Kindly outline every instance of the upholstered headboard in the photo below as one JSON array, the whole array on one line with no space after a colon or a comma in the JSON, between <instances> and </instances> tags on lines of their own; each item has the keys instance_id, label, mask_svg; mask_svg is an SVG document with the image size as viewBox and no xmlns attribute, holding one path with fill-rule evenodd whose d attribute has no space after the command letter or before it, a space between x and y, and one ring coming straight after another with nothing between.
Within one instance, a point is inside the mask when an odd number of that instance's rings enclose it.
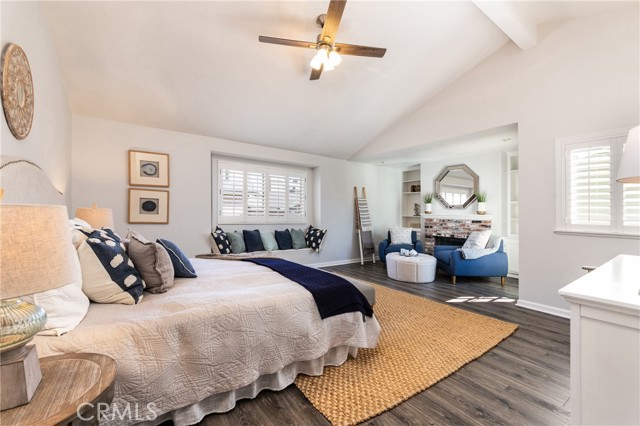
<instances>
[{"instance_id":1,"label":"upholstered headboard","mask_svg":"<svg viewBox=\"0 0 640 426\"><path fill-rule=\"evenodd\" d=\"M31 161L15 157L4 156L0 156L0 188L4 189L3 203L22 204L46 204L65 205L65 200L64 195L56 189L50 180L41 168Z\"/></svg>"}]
</instances>

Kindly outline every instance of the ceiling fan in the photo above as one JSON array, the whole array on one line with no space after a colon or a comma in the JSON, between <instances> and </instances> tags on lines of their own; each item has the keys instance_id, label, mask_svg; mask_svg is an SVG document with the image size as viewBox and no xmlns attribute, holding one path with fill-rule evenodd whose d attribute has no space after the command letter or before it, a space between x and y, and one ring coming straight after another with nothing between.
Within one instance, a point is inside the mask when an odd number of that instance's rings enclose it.
<instances>
[{"instance_id":1,"label":"ceiling fan","mask_svg":"<svg viewBox=\"0 0 640 426\"><path fill-rule=\"evenodd\" d=\"M328 71L333 70L342 60L341 55L363 56L381 58L386 54L386 48L381 48L339 43L335 43L335 38L347 0L331 0L326 14L321 15L317 17L316 22L322 29L322 33L318 35L316 42L310 42L279 38L264 36L259 36L259 42L298 47L316 49L317 53L310 63L312 68L310 80L318 80L323 70Z\"/></svg>"}]
</instances>

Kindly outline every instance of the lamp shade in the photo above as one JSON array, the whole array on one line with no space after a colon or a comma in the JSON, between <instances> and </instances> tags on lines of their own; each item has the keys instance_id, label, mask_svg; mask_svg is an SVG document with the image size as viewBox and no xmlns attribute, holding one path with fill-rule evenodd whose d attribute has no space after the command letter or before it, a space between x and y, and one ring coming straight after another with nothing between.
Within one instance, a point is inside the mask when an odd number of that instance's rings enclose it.
<instances>
[{"instance_id":1,"label":"lamp shade","mask_svg":"<svg viewBox=\"0 0 640 426\"><path fill-rule=\"evenodd\" d=\"M624 148L620 163L616 181L622 183L640 183L640 126L636 126L630 130Z\"/></svg>"},{"instance_id":2,"label":"lamp shade","mask_svg":"<svg viewBox=\"0 0 640 426\"><path fill-rule=\"evenodd\" d=\"M82 207L76 209L76 217L82 219L94 228L100 228L104 227L113 229L114 226L112 209L108 208L97 208L94 203L94 206L90 208L86 208Z\"/></svg>"},{"instance_id":3,"label":"lamp shade","mask_svg":"<svg viewBox=\"0 0 640 426\"><path fill-rule=\"evenodd\" d=\"M77 257L72 242L66 206L40 205L0 204L0 299L8 299L61 287L79 279L80 273Z\"/></svg>"}]
</instances>

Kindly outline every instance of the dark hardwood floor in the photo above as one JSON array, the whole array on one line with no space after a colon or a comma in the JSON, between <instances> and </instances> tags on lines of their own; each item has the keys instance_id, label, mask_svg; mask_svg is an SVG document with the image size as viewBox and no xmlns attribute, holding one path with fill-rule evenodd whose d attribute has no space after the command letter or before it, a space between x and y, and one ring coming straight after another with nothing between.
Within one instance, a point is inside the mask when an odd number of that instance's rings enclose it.
<instances>
[{"instance_id":1,"label":"dark hardwood floor","mask_svg":"<svg viewBox=\"0 0 640 426\"><path fill-rule=\"evenodd\" d=\"M396 407L364 423L370 425L568 425L569 418L569 320L517 307L514 303L483 302L450 303L456 307L518 324L519 328L513 335L483 356L428 389ZM235 409L228 413L209 415L199 424L208 426L221 425L328 425L328 421L309 403L295 386L291 386L280 392L264 391L252 400L239 401ZM325 268L330 271L351 276L442 302L463 296L518 298L517 281L509 280L504 288L497 283L471 279L459 278L456 286L451 285L448 276L438 274L436 281L428 284L409 284L390 280L380 263L354 264Z\"/></svg>"}]
</instances>

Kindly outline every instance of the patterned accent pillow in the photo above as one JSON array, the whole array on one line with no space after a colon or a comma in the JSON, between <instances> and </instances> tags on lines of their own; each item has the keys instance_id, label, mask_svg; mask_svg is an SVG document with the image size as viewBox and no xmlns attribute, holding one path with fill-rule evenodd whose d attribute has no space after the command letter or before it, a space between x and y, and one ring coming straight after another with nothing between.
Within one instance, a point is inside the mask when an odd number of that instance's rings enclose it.
<instances>
[{"instance_id":1,"label":"patterned accent pillow","mask_svg":"<svg viewBox=\"0 0 640 426\"><path fill-rule=\"evenodd\" d=\"M196 278L197 276L195 269L188 258L176 244L166 239L157 239L156 242L165 248L168 253L174 268L174 276L181 278Z\"/></svg>"},{"instance_id":2,"label":"patterned accent pillow","mask_svg":"<svg viewBox=\"0 0 640 426\"><path fill-rule=\"evenodd\" d=\"M252 231L248 230L243 230L243 236L245 243L246 247L246 251L248 252L265 251L261 236L260 231L256 229Z\"/></svg>"},{"instance_id":3,"label":"patterned accent pillow","mask_svg":"<svg viewBox=\"0 0 640 426\"><path fill-rule=\"evenodd\" d=\"M107 229L93 231L86 240L81 243L77 250L81 266L83 284L82 289L89 299L97 303L137 304L142 300L145 283L126 253L124 245L119 237L112 231Z\"/></svg>"},{"instance_id":4,"label":"patterned accent pillow","mask_svg":"<svg viewBox=\"0 0 640 426\"><path fill-rule=\"evenodd\" d=\"M294 249L302 249L307 247L305 239L305 233L306 232L301 229L291 229L290 234L291 232L292 244Z\"/></svg>"},{"instance_id":5,"label":"patterned accent pillow","mask_svg":"<svg viewBox=\"0 0 640 426\"><path fill-rule=\"evenodd\" d=\"M391 244L412 244L411 232L414 231L410 228L393 228L390 230L391 240Z\"/></svg>"},{"instance_id":6,"label":"patterned accent pillow","mask_svg":"<svg viewBox=\"0 0 640 426\"><path fill-rule=\"evenodd\" d=\"M211 234L213 238L217 248L221 254L229 254L232 252L231 248L231 244L226 233L217 225L215 229Z\"/></svg>"},{"instance_id":7,"label":"patterned accent pillow","mask_svg":"<svg viewBox=\"0 0 640 426\"><path fill-rule=\"evenodd\" d=\"M134 231L130 231L128 235L129 242L128 249L128 253L135 267L140 273L145 282L147 290L152 293L163 293L173 286L174 272L173 264L169 255L162 245L145 239L142 235Z\"/></svg>"},{"instance_id":8,"label":"patterned accent pillow","mask_svg":"<svg viewBox=\"0 0 640 426\"><path fill-rule=\"evenodd\" d=\"M473 231L469 236L462 247L464 249L483 249L486 247L489 240L492 232L489 228L488 230L478 231Z\"/></svg>"},{"instance_id":9,"label":"patterned accent pillow","mask_svg":"<svg viewBox=\"0 0 640 426\"><path fill-rule=\"evenodd\" d=\"M306 231L305 238L306 246L317 252L320 252L322 243L327 230L323 230L313 227L311 224Z\"/></svg>"},{"instance_id":10,"label":"patterned accent pillow","mask_svg":"<svg viewBox=\"0 0 640 426\"><path fill-rule=\"evenodd\" d=\"M290 230L286 229L283 231L275 231L275 238L277 242L279 250L288 250L293 248L291 235Z\"/></svg>"}]
</instances>

